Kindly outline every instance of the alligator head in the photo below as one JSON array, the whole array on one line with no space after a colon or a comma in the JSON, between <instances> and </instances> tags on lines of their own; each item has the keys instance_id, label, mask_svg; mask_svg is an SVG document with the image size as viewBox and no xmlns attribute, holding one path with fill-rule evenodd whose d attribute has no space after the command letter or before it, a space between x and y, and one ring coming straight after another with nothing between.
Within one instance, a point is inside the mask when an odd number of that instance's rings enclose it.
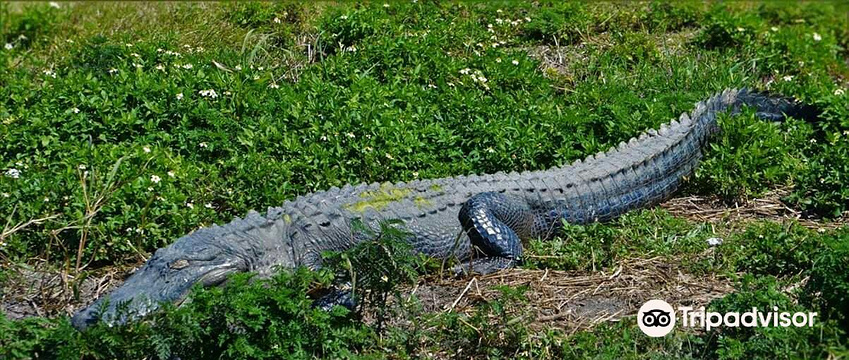
<instances>
[{"instance_id":1,"label":"alligator head","mask_svg":"<svg viewBox=\"0 0 849 360\"><path fill-rule=\"evenodd\" d=\"M167 247L157 250L151 258L116 290L75 314L72 320L72 325L81 330L101 319L109 324L122 323L142 317L158 308L161 302L177 302L183 299L194 284L199 283L205 286L217 285L225 281L228 274L249 270L249 262L241 250L230 246L232 242L215 241L213 237L202 235L202 230L179 240ZM117 310L124 307L121 312Z\"/></svg>"}]
</instances>

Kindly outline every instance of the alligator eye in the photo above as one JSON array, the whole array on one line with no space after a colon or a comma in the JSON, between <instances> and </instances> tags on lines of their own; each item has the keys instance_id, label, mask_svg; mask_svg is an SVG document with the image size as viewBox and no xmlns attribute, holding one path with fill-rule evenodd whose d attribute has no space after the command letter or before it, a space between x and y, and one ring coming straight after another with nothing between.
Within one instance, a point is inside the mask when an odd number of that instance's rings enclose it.
<instances>
[{"instance_id":1,"label":"alligator eye","mask_svg":"<svg viewBox=\"0 0 849 360\"><path fill-rule=\"evenodd\" d=\"M189 266L189 262L188 261L184 259L180 259L171 263L169 266L171 269L178 270L185 268Z\"/></svg>"}]
</instances>

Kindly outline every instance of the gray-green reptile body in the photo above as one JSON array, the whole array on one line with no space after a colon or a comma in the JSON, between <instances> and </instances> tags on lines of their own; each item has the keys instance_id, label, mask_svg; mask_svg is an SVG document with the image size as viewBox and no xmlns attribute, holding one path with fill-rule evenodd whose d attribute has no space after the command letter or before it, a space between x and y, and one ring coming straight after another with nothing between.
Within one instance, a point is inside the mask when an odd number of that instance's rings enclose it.
<instances>
[{"instance_id":1,"label":"gray-green reptile body","mask_svg":"<svg viewBox=\"0 0 849 360\"><path fill-rule=\"evenodd\" d=\"M566 166L541 171L465 176L391 184L350 185L305 195L268 210L265 216L254 211L225 225L200 229L157 251L147 263L111 294L106 313L114 312L116 303L135 299L130 306L141 316L156 307L156 301L178 301L197 281L207 285L218 285L231 272L253 271L268 275L277 267L320 266L322 251L348 249L359 240L351 231L351 219L359 218L372 224L384 219L401 219L412 234L409 240L415 251L440 259L455 257L472 271L489 272L513 266L521 261L521 241L533 238L550 238L564 221L577 224L610 220L630 210L654 205L669 197L698 164L705 144L718 129L717 116L724 111L738 113L742 105L754 106L759 117L779 121L786 116L815 118L813 109L785 98L772 97L742 89L725 91L697 104L692 112L683 114L678 119L611 149ZM76 314L72 322L82 329L95 320L94 310L100 306L101 300Z\"/></svg>"}]
</instances>

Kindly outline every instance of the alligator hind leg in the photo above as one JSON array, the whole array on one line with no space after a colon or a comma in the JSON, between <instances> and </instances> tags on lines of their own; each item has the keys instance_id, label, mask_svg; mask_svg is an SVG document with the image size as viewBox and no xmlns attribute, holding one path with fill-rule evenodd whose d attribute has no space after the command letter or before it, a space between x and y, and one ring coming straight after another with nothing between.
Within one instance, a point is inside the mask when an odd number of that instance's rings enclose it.
<instances>
[{"instance_id":1,"label":"alligator hind leg","mask_svg":"<svg viewBox=\"0 0 849 360\"><path fill-rule=\"evenodd\" d=\"M472 272L486 274L512 267L520 263L522 259L522 245L520 236L530 236L534 223L534 214L526 202L521 199L494 192L486 192L474 195L465 202L459 213L459 219L473 246L483 253L483 258L474 259L459 266L458 272Z\"/></svg>"}]
</instances>

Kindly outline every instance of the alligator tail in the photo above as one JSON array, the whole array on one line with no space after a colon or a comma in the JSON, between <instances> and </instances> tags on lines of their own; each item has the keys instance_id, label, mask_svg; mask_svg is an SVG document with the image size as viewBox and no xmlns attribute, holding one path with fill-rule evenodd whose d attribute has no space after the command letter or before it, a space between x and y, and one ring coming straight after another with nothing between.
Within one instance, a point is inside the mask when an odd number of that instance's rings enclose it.
<instances>
[{"instance_id":1,"label":"alligator tail","mask_svg":"<svg viewBox=\"0 0 849 360\"><path fill-rule=\"evenodd\" d=\"M820 109L813 105L800 102L795 99L778 95L774 95L764 92L756 92L743 88L738 93L736 97L739 103L757 109L756 116L764 120L781 121L788 117L809 121L809 122L816 121L822 113Z\"/></svg>"},{"instance_id":2,"label":"alligator tail","mask_svg":"<svg viewBox=\"0 0 849 360\"><path fill-rule=\"evenodd\" d=\"M574 223L609 220L633 209L654 205L670 197L679 187L684 179L690 176L702 157L702 151L713 135L720 131L717 118L721 113L738 114L744 106L755 108L756 116L765 120L778 121L790 117L813 121L822 113L816 107L802 103L790 98L752 91L744 88L726 90L698 103L691 112L682 114L679 119L663 125L657 130L650 130L613 149L594 155L566 167L548 171L544 173L564 185L562 191L566 194L569 205L567 220Z\"/></svg>"}]
</instances>

